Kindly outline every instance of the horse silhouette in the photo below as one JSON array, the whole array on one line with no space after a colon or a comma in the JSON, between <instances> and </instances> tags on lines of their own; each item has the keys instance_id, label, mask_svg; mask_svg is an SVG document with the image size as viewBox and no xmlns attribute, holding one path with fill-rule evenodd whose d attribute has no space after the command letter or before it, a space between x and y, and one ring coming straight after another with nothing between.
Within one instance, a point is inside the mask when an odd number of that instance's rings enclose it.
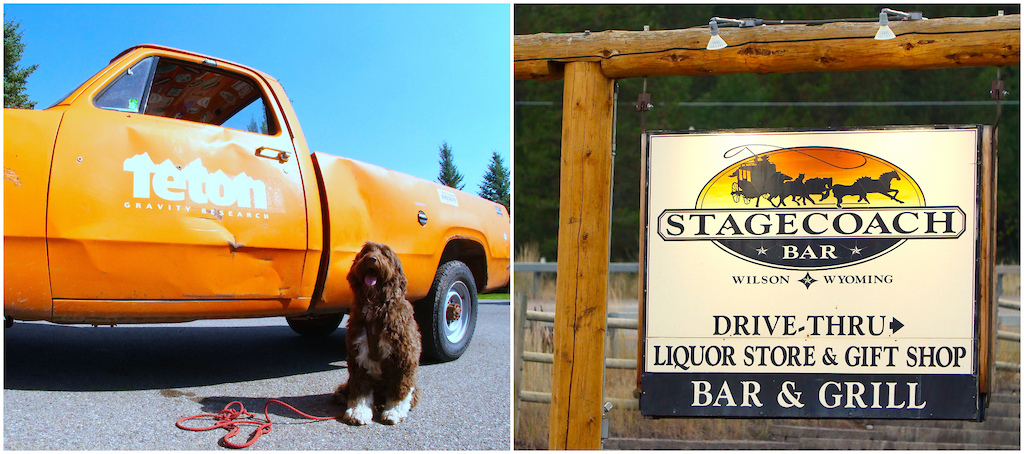
<instances>
[{"instance_id":1,"label":"horse silhouette","mask_svg":"<svg viewBox=\"0 0 1024 454\"><path fill-rule=\"evenodd\" d=\"M783 182L779 207L780 206L785 206L785 198L790 196L793 203L797 203L797 197L801 198L800 202L805 206L808 199L812 204L816 204L811 197L812 193L804 180L805 174L802 173L795 179Z\"/></svg>"},{"instance_id":2,"label":"horse silhouette","mask_svg":"<svg viewBox=\"0 0 1024 454\"><path fill-rule=\"evenodd\" d=\"M862 183L865 189L869 193L879 193L887 196L893 200L902 203L906 202L897 199L896 196L899 192L897 189L891 188L891 183L892 179L901 180L901 179L897 172L894 170L882 174L879 179L869 179L865 177L858 180L864 180Z\"/></svg>"},{"instance_id":3,"label":"horse silhouette","mask_svg":"<svg viewBox=\"0 0 1024 454\"><path fill-rule=\"evenodd\" d=\"M847 185L835 184L830 187L833 195L837 201L837 207L842 207L843 197L856 195L858 198L857 202L862 202L869 203L867 196L868 193L877 193L885 195L895 201L902 203L904 202L895 198L899 191L890 187L892 179L901 180L896 170L883 173L877 180L866 176L858 178L853 184Z\"/></svg>"},{"instance_id":4,"label":"horse silhouette","mask_svg":"<svg viewBox=\"0 0 1024 454\"><path fill-rule=\"evenodd\" d=\"M832 176L827 178L813 178L806 180L805 187L810 194L820 194L820 198L819 201L823 201L829 196L830 190L833 184Z\"/></svg>"},{"instance_id":5,"label":"horse silhouette","mask_svg":"<svg viewBox=\"0 0 1024 454\"><path fill-rule=\"evenodd\" d=\"M793 178L780 172L776 172L766 178L763 193L767 196L767 200L775 207L779 207L780 205L784 205L783 201L784 195L784 186L786 181ZM771 201L774 197L779 197L779 203L777 204Z\"/></svg>"}]
</instances>

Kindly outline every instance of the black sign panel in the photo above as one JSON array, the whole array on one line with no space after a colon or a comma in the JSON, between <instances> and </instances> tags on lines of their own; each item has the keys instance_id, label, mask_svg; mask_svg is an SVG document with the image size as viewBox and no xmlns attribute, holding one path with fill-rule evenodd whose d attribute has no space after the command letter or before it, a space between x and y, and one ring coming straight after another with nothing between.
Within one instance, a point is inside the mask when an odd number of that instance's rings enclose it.
<instances>
[{"instance_id":1,"label":"black sign panel","mask_svg":"<svg viewBox=\"0 0 1024 454\"><path fill-rule=\"evenodd\" d=\"M643 390L640 403L645 416L685 416L806 418L939 419L980 420L982 413L977 394L954 392L950 390L977 389L977 377L970 375L912 375L908 374L886 375L848 374L773 374L739 375L720 373L675 374L671 373L645 373L643 377Z\"/></svg>"}]
</instances>

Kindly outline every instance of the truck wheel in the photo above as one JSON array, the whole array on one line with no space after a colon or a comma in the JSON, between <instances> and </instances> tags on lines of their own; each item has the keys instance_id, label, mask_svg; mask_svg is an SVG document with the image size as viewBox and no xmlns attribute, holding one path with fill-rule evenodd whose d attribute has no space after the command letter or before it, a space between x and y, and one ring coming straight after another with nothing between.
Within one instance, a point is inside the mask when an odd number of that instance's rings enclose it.
<instances>
[{"instance_id":1,"label":"truck wheel","mask_svg":"<svg viewBox=\"0 0 1024 454\"><path fill-rule=\"evenodd\" d=\"M301 335L307 337L325 337L332 334L339 326L345 314L325 314L311 316L289 317L286 318L288 324L292 330Z\"/></svg>"},{"instance_id":2,"label":"truck wheel","mask_svg":"<svg viewBox=\"0 0 1024 454\"><path fill-rule=\"evenodd\" d=\"M439 267L429 294L415 305L416 315L422 337L423 354L441 361L450 361L459 358L468 347L475 330L478 304L475 281L469 268L462 261L449 261Z\"/></svg>"}]
</instances>

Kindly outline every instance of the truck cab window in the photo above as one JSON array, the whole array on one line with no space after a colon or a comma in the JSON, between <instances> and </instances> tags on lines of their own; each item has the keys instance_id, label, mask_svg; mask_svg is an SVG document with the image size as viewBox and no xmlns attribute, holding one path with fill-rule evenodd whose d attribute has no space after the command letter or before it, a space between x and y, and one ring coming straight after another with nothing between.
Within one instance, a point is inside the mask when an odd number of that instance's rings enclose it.
<instances>
[{"instance_id":1,"label":"truck cab window","mask_svg":"<svg viewBox=\"0 0 1024 454\"><path fill-rule=\"evenodd\" d=\"M268 119L267 110L262 98L256 98L253 102L225 121L222 126L234 129L243 130L263 134L271 134L271 125Z\"/></svg>"},{"instance_id":2,"label":"truck cab window","mask_svg":"<svg viewBox=\"0 0 1024 454\"><path fill-rule=\"evenodd\" d=\"M157 58L149 57L138 62L123 74L112 84L102 91L95 101L95 105L101 108L121 111L138 113L142 104L147 83L150 79L152 67Z\"/></svg>"},{"instance_id":3,"label":"truck cab window","mask_svg":"<svg viewBox=\"0 0 1024 454\"><path fill-rule=\"evenodd\" d=\"M162 58L150 57L135 65L130 72L134 75L123 75L95 100L98 107L124 111L141 112L150 115L178 119L264 134L276 134L278 129L272 115L268 113L267 104L258 84L246 76L203 64ZM148 65L143 72L135 69L144 64ZM138 74L143 74L141 83L136 81Z\"/></svg>"}]
</instances>

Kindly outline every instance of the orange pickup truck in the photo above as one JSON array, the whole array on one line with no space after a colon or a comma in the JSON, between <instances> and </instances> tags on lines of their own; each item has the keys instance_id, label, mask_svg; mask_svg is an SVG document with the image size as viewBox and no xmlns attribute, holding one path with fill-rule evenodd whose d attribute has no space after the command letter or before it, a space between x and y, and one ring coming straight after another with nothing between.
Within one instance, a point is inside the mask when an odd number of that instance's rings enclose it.
<instances>
[{"instance_id":1,"label":"orange pickup truck","mask_svg":"<svg viewBox=\"0 0 1024 454\"><path fill-rule=\"evenodd\" d=\"M477 293L508 285L510 273L510 217L502 205L425 180L357 161L309 150L294 111L280 83L260 71L215 58L160 46L144 45L125 50L105 68L48 109L39 111L4 109L4 315L7 326L15 320L43 320L58 323L112 324L190 321L200 319L283 316L298 334L327 335L338 327L353 298L346 277L353 258L366 240L388 244L399 254L408 278L408 300L413 302L423 335L424 351L443 361L460 357L473 337L477 312Z\"/></svg>"}]
</instances>

